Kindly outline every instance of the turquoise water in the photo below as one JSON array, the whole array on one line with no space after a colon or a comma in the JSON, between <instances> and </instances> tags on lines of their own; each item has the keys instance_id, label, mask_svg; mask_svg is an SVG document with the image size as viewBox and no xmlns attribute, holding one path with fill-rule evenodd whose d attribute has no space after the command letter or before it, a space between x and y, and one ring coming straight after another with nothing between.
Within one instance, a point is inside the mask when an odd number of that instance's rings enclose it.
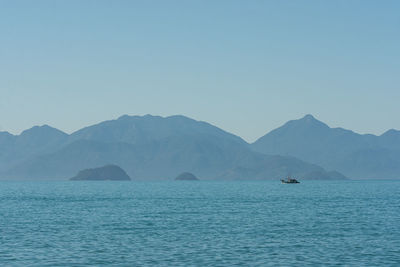
<instances>
[{"instance_id":1,"label":"turquoise water","mask_svg":"<svg viewBox=\"0 0 400 267\"><path fill-rule=\"evenodd\" d=\"M201 182L0 182L0 266L97 266L101 265L124 266L257 266L319 265L382 266L400 266L400 181L337 181L333 182L307 181L297 185L284 185L277 181L255 182Z\"/></svg>"}]
</instances>

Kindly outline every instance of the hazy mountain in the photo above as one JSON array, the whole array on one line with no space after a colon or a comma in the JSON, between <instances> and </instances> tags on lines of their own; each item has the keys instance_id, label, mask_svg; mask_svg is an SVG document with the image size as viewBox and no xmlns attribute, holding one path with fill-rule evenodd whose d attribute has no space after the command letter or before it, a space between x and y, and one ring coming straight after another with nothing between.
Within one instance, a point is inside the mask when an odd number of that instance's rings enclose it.
<instances>
[{"instance_id":1,"label":"hazy mountain","mask_svg":"<svg viewBox=\"0 0 400 267\"><path fill-rule=\"evenodd\" d=\"M7 132L0 132L0 170L1 170L7 166L7 165L10 161L10 150L14 143L16 136L13 135Z\"/></svg>"},{"instance_id":2,"label":"hazy mountain","mask_svg":"<svg viewBox=\"0 0 400 267\"><path fill-rule=\"evenodd\" d=\"M185 173L182 173L175 178L175 180L180 181L195 181L199 180L194 174L187 172L183 172Z\"/></svg>"},{"instance_id":3,"label":"hazy mountain","mask_svg":"<svg viewBox=\"0 0 400 267\"><path fill-rule=\"evenodd\" d=\"M190 136L185 138L181 137L172 137L143 145L135 145L124 143L107 143L85 140L77 141L54 153L36 157L22 163L8 173L18 178L25 177L47 179L64 179L71 176L81 169L90 168L107 164L117 164L127 171L130 177L141 180L156 179L170 180L183 171L195 172L201 179L276 179L290 174L300 178L311 179L330 179L343 177L330 175L320 167L302 161L291 157L265 155L251 151L244 146L226 142L220 138L205 136Z\"/></svg>"},{"instance_id":4,"label":"hazy mountain","mask_svg":"<svg viewBox=\"0 0 400 267\"><path fill-rule=\"evenodd\" d=\"M65 179L71 177L82 169L93 168L109 164L115 164L122 167L134 179L172 179L184 171L195 173L200 179L278 179L289 174L307 179L323 179L342 178L342 176L327 172L322 168L291 157L265 155L250 150L248 144L240 138L207 123L197 121L181 116L174 116L165 118L147 115L142 117L134 116L124 116L116 120L103 122L80 130L68 136L59 133L59 139L52 137L50 143L41 145L49 147L45 153L36 154L22 160L3 171L3 177L28 179ZM58 149L53 148L55 143L59 144Z\"/></svg>"},{"instance_id":5,"label":"hazy mountain","mask_svg":"<svg viewBox=\"0 0 400 267\"><path fill-rule=\"evenodd\" d=\"M0 144L1 146L6 145L11 143L15 137L15 136L7 132L2 131L1 133L0 131Z\"/></svg>"},{"instance_id":6,"label":"hazy mountain","mask_svg":"<svg viewBox=\"0 0 400 267\"><path fill-rule=\"evenodd\" d=\"M178 115L164 118L159 116L146 115L144 116L129 116L125 115L115 120L106 121L95 125L84 128L74 133L70 137L70 141L83 140L81 139L105 142L121 142L133 144L141 144L164 139L172 136L187 135L208 135L223 138L243 145L247 144L244 140L239 137L224 131L208 123L194 120L184 116Z\"/></svg>"},{"instance_id":7,"label":"hazy mountain","mask_svg":"<svg viewBox=\"0 0 400 267\"><path fill-rule=\"evenodd\" d=\"M289 121L281 127L274 130L259 139L251 145L253 150L267 154L272 154L293 156L309 162L317 164L325 168L339 171L352 178L400 178L400 131L391 130L380 136L368 134L361 135L341 128L332 128L316 119L311 115L307 115L301 119Z\"/></svg>"},{"instance_id":8,"label":"hazy mountain","mask_svg":"<svg viewBox=\"0 0 400 267\"><path fill-rule=\"evenodd\" d=\"M380 136L379 136L378 140L379 144L380 147L388 149L395 149L400 150L400 131L392 129L390 130L389 130Z\"/></svg>"},{"instance_id":9,"label":"hazy mountain","mask_svg":"<svg viewBox=\"0 0 400 267\"><path fill-rule=\"evenodd\" d=\"M24 131L19 135L13 135L6 132L0 132L0 170L10 166L33 156L54 151L67 142L68 136L67 134L57 129L51 127L47 125L36 126Z\"/></svg>"},{"instance_id":10,"label":"hazy mountain","mask_svg":"<svg viewBox=\"0 0 400 267\"><path fill-rule=\"evenodd\" d=\"M68 135L60 130L53 128L47 125L41 126L36 126L22 132L15 140L14 149L20 153L27 155L40 153L50 151L57 148L63 144L67 141Z\"/></svg>"}]
</instances>

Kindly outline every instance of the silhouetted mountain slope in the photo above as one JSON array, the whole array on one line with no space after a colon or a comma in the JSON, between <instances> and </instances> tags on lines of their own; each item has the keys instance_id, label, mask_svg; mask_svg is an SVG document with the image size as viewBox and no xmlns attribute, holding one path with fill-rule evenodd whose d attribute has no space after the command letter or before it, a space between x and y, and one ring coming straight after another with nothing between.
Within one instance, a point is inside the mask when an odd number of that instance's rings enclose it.
<instances>
[{"instance_id":1,"label":"silhouetted mountain slope","mask_svg":"<svg viewBox=\"0 0 400 267\"><path fill-rule=\"evenodd\" d=\"M0 170L4 169L10 161L11 156L10 154L10 150L13 145L15 141L16 136L13 135L7 132L0 132Z\"/></svg>"},{"instance_id":2,"label":"silhouetted mountain slope","mask_svg":"<svg viewBox=\"0 0 400 267\"><path fill-rule=\"evenodd\" d=\"M67 141L68 135L60 130L53 128L47 125L42 126L36 126L22 132L15 140L15 145L14 149L20 153L29 154L34 154L48 151L57 148L62 145Z\"/></svg>"},{"instance_id":3,"label":"silhouetted mountain slope","mask_svg":"<svg viewBox=\"0 0 400 267\"><path fill-rule=\"evenodd\" d=\"M185 173L182 173L175 178L175 180L180 181L195 181L199 180L194 174L187 172L183 172Z\"/></svg>"},{"instance_id":4,"label":"silhouetted mountain slope","mask_svg":"<svg viewBox=\"0 0 400 267\"><path fill-rule=\"evenodd\" d=\"M2 146L7 145L11 143L15 137L15 136L7 132L0 132L0 145Z\"/></svg>"},{"instance_id":5,"label":"silhouetted mountain slope","mask_svg":"<svg viewBox=\"0 0 400 267\"><path fill-rule=\"evenodd\" d=\"M389 130L380 136L379 137L378 141L380 146L383 148L389 149L393 149L400 150L400 131L392 129L390 130Z\"/></svg>"},{"instance_id":6,"label":"silhouetted mountain slope","mask_svg":"<svg viewBox=\"0 0 400 267\"><path fill-rule=\"evenodd\" d=\"M197 137L189 139L171 137L162 140L141 145L134 145L123 143L107 143L84 140L77 141L54 153L33 158L17 166L8 173L9 177L21 178L28 177L34 179L64 179L71 176L83 168L92 168L96 166L108 164L117 164L126 170L130 177L141 180L158 179L172 179L178 173L186 170L197 174L203 179L276 179L290 174L300 178L309 179L333 179L330 175L320 167L293 158L278 156L269 156L253 152L242 146L235 144L228 145L214 137Z\"/></svg>"},{"instance_id":7,"label":"silhouetted mountain slope","mask_svg":"<svg viewBox=\"0 0 400 267\"><path fill-rule=\"evenodd\" d=\"M24 131L19 135L12 135L6 132L0 132L0 170L33 156L51 152L59 148L67 142L68 136L66 133L46 125L42 126L36 126Z\"/></svg>"},{"instance_id":8,"label":"silhouetted mountain slope","mask_svg":"<svg viewBox=\"0 0 400 267\"><path fill-rule=\"evenodd\" d=\"M109 121L85 128L73 134L57 149L24 159L3 172L3 177L28 179L65 179L71 177L80 170L110 164L115 164L122 167L134 179L173 179L177 173L185 171L195 173L203 179L278 179L289 174L303 178L315 178L331 179L331 175L319 167L293 158L278 156L274 157L251 151L246 143L241 138L225 132L209 124L192 120L182 116L174 116L165 118L152 116L134 117L124 116L114 121Z\"/></svg>"},{"instance_id":9,"label":"silhouetted mountain slope","mask_svg":"<svg viewBox=\"0 0 400 267\"><path fill-rule=\"evenodd\" d=\"M232 168L224 172L220 177L223 179L227 179L242 180L246 177L251 177L251 179L261 180L266 179L277 179L280 177L285 177L289 175L301 179L322 180L343 179L347 179L346 177L336 172L328 172L316 165L307 163L296 158L292 157L263 155L247 154Z\"/></svg>"},{"instance_id":10,"label":"silhouetted mountain slope","mask_svg":"<svg viewBox=\"0 0 400 267\"><path fill-rule=\"evenodd\" d=\"M400 157L400 132L395 130L391 130L380 136L368 134L362 135L340 128L331 128L325 124L317 120L312 115L306 115L304 118L287 122L286 124L272 131L259 139L251 145L253 150L267 154L272 154L293 156L309 162L317 164L325 168L337 170L352 178L400 178Z\"/></svg>"},{"instance_id":11,"label":"silhouetted mountain slope","mask_svg":"<svg viewBox=\"0 0 400 267\"><path fill-rule=\"evenodd\" d=\"M181 115L172 116L164 118L159 116L146 115L144 116L129 116L125 115L115 120L107 121L91 126L82 129L74 133L70 137L71 141L79 140L83 139L88 140L104 142L121 142L133 144L141 144L164 139L171 136L188 135L196 134L197 135L204 134L217 137L221 137L243 145L248 145L245 141L239 137L224 131L208 123L194 120Z\"/></svg>"}]
</instances>

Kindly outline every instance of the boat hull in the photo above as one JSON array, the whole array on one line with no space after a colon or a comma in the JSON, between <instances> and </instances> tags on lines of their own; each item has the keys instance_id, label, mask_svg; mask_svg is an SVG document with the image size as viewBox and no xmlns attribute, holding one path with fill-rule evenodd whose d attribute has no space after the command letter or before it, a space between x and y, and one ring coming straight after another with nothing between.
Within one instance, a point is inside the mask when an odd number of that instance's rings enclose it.
<instances>
[{"instance_id":1,"label":"boat hull","mask_svg":"<svg viewBox=\"0 0 400 267\"><path fill-rule=\"evenodd\" d=\"M284 184L297 184L301 182L299 182L295 179L290 179L292 180L282 180L280 181Z\"/></svg>"}]
</instances>

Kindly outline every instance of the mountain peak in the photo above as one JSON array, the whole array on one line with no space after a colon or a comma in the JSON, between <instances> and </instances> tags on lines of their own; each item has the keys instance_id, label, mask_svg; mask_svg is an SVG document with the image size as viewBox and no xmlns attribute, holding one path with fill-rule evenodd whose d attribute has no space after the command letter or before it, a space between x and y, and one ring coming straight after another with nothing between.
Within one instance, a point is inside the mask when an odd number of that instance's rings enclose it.
<instances>
[{"instance_id":1,"label":"mountain peak","mask_svg":"<svg viewBox=\"0 0 400 267\"><path fill-rule=\"evenodd\" d=\"M304 146L311 145L315 140L319 140L321 136L329 135L330 127L324 123L314 118L311 114L308 114L299 119L286 122L283 126L273 130L260 138L252 144L253 149L259 152L270 154L288 155L297 156L293 153L292 148L297 146L298 142ZM304 151L308 151L308 149L303 149Z\"/></svg>"},{"instance_id":2,"label":"mountain peak","mask_svg":"<svg viewBox=\"0 0 400 267\"><path fill-rule=\"evenodd\" d=\"M60 135L67 135L67 134L61 131L46 124L45 125L39 126L35 126L22 132L21 135L22 136L30 134L39 134L48 133L52 133Z\"/></svg>"},{"instance_id":3,"label":"mountain peak","mask_svg":"<svg viewBox=\"0 0 400 267\"><path fill-rule=\"evenodd\" d=\"M0 131L0 135L7 136L15 136L7 131Z\"/></svg>"},{"instance_id":4,"label":"mountain peak","mask_svg":"<svg viewBox=\"0 0 400 267\"><path fill-rule=\"evenodd\" d=\"M297 120L291 121L288 123L292 122L293 124L293 122L297 125L307 125L315 127L328 128L330 127L321 121L317 119L312 115L311 114L307 114L302 118Z\"/></svg>"},{"instance_id":5,"label":"mountain peak","mask_svg":"<svg viewBox=\"0 0 400 267\"><path fill-rule=\"evenodd\" d=\"M389 136L396 135L400 134L400 131L395 129L389 129L389 130L382 134L381 136Z\"/></svg>"},{"instance_id":6,"label":"mountain peak","mask_svg":"<svg viewBox=\"0 0 400 267\"><path fill-rule=\"evenodd\" d=\"M317 119L312 115L310 114L305 115L303 118L296 120L299 121L300 121L308 123L323 123Z\"/></svg>"},{"instance_id":7,"label":"mountain peak","mask_svg":"<svg viewBox=\"0 0 400 267\"><path fill-rule=\"evenodd\" d=\"M202 135L227 138L237 143L247 145L247 143L239 137L226 132L208 123L197 121L182 115L176 115L165 117L150 115L149 114L142 116L133 116L125 115L121 116L116 120L110 120L86 127L75 132L71 136L71 140L77 140L82 139L106 142L119 142L133 144L143 144L177 136Z\"/></svg>"},{"instance_id":8,"label":"mountain peak","mask_svg":"<svg viewBox=\"0 0 400 267\"><path fill-rule=\"evenodd\" d=\"M303 118L303 119L308 120L316 120L314 116L310 114L306 114Z\"/></svg>"},{"instance_id":9,"label":"mountain peak","mask_svg":"<svg viewBox=\"0 0 400 267\"><path fill-rule=\"evenodd\" d=\"M124 120L130 118L130 116L126 114L121 116L116 120Z\"/></svg>"}]
</instances>

